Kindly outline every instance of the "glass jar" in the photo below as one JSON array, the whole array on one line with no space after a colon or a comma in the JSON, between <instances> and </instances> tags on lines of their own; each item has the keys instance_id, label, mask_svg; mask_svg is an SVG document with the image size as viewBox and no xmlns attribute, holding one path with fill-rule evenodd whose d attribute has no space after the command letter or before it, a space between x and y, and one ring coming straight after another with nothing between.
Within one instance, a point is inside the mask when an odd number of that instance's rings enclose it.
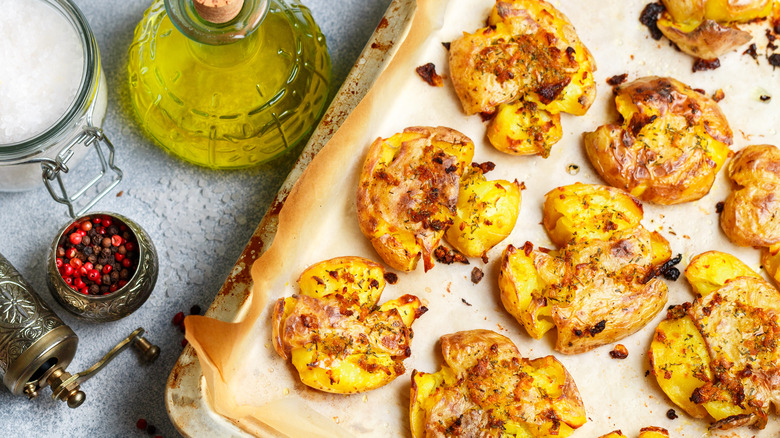
<instances>
[{"instance_id":1,"label":"glass jar","mask_svg":"<svg viewBox=\"0 0 780 438\"><path fill-rule=\"evenodd\" d=\"M42 180L55 201L68 205L70 215L74 217L84 213L121 181L122 171L114 165L114 148L101 129L107 106L107 87L101 65L97 43L86 19L79 9L68 0L36 0L48 4L64 17L78 35L83 51L83 65L80 85L73 101L55 123L43 131L27 139L12 143L0 144L0 191L24 191L39 187ZM75 190L68 190L62 176L81 161L90 150L96 153L101 167L100 172ZM109 183L90 199L82 199L90 189L105 179ZM77 213L77 200L81 208Z\"/></svg>"},{"instance_id":2,"label":"glass jar","mask_svg":"<svg viewBox=\"0 0 780 438\"><path fill-rule=\"evenodd\" d=\"M307 8L297 0L245 0L237 16L223 23L214 23L199 15L194 0L154 0L137 27L129 51L128 74L131 101L138 121L145 132L168 152L195 164L215 168L243 168L265 162L288 150L308 135L324 110L329 92L330 60L324 38Z\"/></svg>"}]
</instances>

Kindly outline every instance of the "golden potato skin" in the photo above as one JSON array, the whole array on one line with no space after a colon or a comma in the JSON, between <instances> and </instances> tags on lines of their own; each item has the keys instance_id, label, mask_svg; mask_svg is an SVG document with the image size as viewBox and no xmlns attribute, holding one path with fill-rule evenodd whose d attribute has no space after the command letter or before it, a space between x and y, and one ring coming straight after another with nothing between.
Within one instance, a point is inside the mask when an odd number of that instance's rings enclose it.
<instances>
[{"instance_id":1,"label":"golden potato skin","mask_svg":"<svg viewBox=\"0 0 780 438\"><path fill-rule=\"evenodd\" d=\"M657 23L659 30L679 47L684 52L701 59L714 59L750 41L752 37L749 33L733 27L733 23L743 23L757 18L768 17L772 12L773 0L663 0L666 11L661 14Z\"/></svg>"},{"instance_id":2,"label":"golden potato skin","mask_svg":"<svg viewBox=\"0 0 780 438\"><path fill-rule=\"evenodd\" d=\"M769 247L780 242L780 149L772 145L750 145L736 153L728 167L728 174L735 187L726 199L720 218L721 227L729 239L734 243L741 246Z\"/></svg>"},{"instance_id":3,"label":"golden potato skin","mask_svg":"<svg viewBox=\"0 0 780 438\"><path fill-rule=\"evenodd\" d=\"M516 25L516 20L502 16L500 21L489 27L482 28L471 34L467 33L451 43L449 54L450 75L456 92L466 114L492 113L497 105L519 99L527 92L538 90L550 97L549 102L569 83L578 66L574 59L566 54L567 43L536 20L524 20Z\"/></svg>"},{"instance_id":4,"label":"golden potato skin","mask_svg":"<svg viewBox=\"0 0 780 438\"><path fill-rule=\"evenodd\" d=\"M357 211L360 228L364 235L369 238L380 257L391 267L399 270L410 271L415 269L418 261L422 257L426 271L433 267L432 253L455 216L459 192L460 178L473 157L474 145L468 137L453 129L442 127L411 127L387 139L379 138L370 147L361 172L357 194Z\"/></svg>"},{"instance_id":5,"label":"golden potato skin","mask_svg":"<svg viewBox=\"0 0 780 438\"><path fill-rule=\"evenodd\" d=\"M634 197L622 190L607 186L577 183L556 188L545 195L543 207L543 224L553 242L558 246L562 246L573 240L605 239L617 231L633 228L639 225L643 216L643 205Z\"/></svg>"},{"instance_id":6,"label":"golden potato skin","mask_svg":"<svg viewBox=\"0 0 780 438\"><path fill-rule=\"evenodd\" d=\"M657 329L649 352L654 374L659 384L672 401L694 417L715 419L710 428L726 429L748 425L761 430L765 427L770 409L780 405L780 293L757 274L732 256L714 250L696 257L686 271L686 277L696 291L702 293L693 302L670 308L666 318Z\"/></svg>"},{"instance_id":7,"label":"golden potato skin","mask_svg":"<svg viewBox=\"0 0 780 438\"><path fill-rule=\"evenodd\" d=\"M687 266L684 273L693 290L697 295L704 296L708 295L724 286L727 282L735 278L742 277L749 277L762 278L756 272L737 258L730 254L717 251L708 251L694 257Z\"/></svg>"},{"instance_id":8,"label":"golden potato skin","mask_svg":"<svg viewBox=\"0 0 780 438\"><path fill-rule=\"evenodd\" d=\"M539 109L548 111L552 114L564 112L579 116L585 114L595 99L596 87L593 73L596 69L595 61L588 49L580 40L573 26L567 17L549 3L542 0L510 0L506 1L497 1L490 14L488 20L489 26L497 26L501 23L505 24L512 34L522 34L528 32L536 32L540 30L528 21L529 16L544 31L552 33L559 41L555 48L549 51L564 50L571 61L572 58L577 66L576 72L572 75L571 80L559 93L556 89L548 90L542 88L535 90L526 90L525 96L529 102L536 102ZM550 91L559 94L551 96ZM570 46L574 51L567 50Z\"/></svg>"},{"instance_id":9,"label":"golden potato skin","mask_svg":"<svg viewBox=\"0 0 780 438\"><path fill-rule=\"evenodd\" d=\"M461 184L457 207L457 211L452 224L445 233L445 240L457 250L468 257L480 257L503 240L513 231L519 212L521 197L520 185L517 181L511 182L504 180L487 180L479 166L473 165L461 179Z\"/></svg>"},{"instance_id":10,"label":"golden potato skin","mask_svg":"<svg viewBox=\"0 0 780 438\"><path fill-rule=\"evenodd\" d=\"M580 183L555 189L547 194L543 212L543 223L553 241L561 247L557 250L535 249L529 241L520 250L510 245L503 254L499 275L500 297L505 308L524 327L531 337L538 339L553 328L557 328L556 350L565 354L577 354L624 338L647 324L666 304L667 286L657 277L660 267L672 257L668 242L657 233L646 230L640 223L642 216L641 205L632 196L608 186L591 186Z\"/></svg>"},{"instance_id":11,"label":"golden potato skin","mask_svg":"<svg viewBox=\"0 0 780 438\"><path fill-rule=\"evenodd\" d=\"M279 299L275 304L272 316L273 332L272 337L275 350L284 359L290 358L303 384L318 390L335 393L351 393L371 390L386 384L405 372L403 360L409 356L412 335L411 324L427 310L416 296L405 295L376 307L385 284L383 266L361 257L342 257L319 262L302 273L298 281L301 294Z\"/></svg>"},{"instance_id":12,"label":"golden potato skin","mask_svg":"<svg viewBox=\"0 0 780 438\"><path fill-rule=\"evenodd\" d=\"M623 119L621 124L609 124L601 126L595 131L584 134L585 151L596 171L608 184L625 190L644 201L667 205L697 200L709 192L717 173L727 158L733 134L722 112L714 101L672 78L650 76L616 87L616 106Z\"/></svg>"},{"instance_id":13,"label":"golden potato skin","mask_svg":"<svg viewBox=\"0 0 780 438\"><path fill-rule=\"evenodd\" d=\"M520 100L512 103L499 105L496 114L487 126L487 137L492 146L502 152L514 155L539 155L544 158L549 155L552 145L558 142L562 136L562 130L559 114L550 112L541 108L534 102Z\"/></svg>"},{"instance_id":14,"label":"golden potato skin","mask_svg":"<svg viewBox=\"0 0 780 438\"><path fill-rule=\"evenodd\" d=\"M594 101L596 89L593 73L596 69L595 61L589 51L581 42L568 18L544 0L510 0L496 2L488 18L488 27L469 33L451 43L449 54L450 72L454 88L466 114L482 113L497 114L488 125L488 140L500 151L516 155L540 155L547 158L551 147L562 137L559 113L566 112L577 115L585 114Z\"/></svg>"},{"instance_id":15,"label":"golden potato skin","mask_svg":"<svg viewBox=\"0 0 780 438\"><path fill-rule=\"evenodd\" d=\"M471 330L442 336L441 343L445 363L439 372L431 374L415 371L412 377L410 413L411 430L413 438L434 437L475 437L479 436L534 437L566 437L586 422L585 410L574 381L560 362L551 356L531 360L521 357L517 348L508 338L489 330Z\"/></svg>"},{"instance_id":16,"label":"golden potato skin","mask_svg":"<svg viewBox=\"0 0 780 438\"><path fill-rule=\"evenodd\" d=\"M692 30L688 30L688 26L676 24L667 13L662 13L657 22L657 26L666 37L673 42L684 52L698 58L710 60L715 59L730 51L751 41L752 37L748 32L726 25L721 24L711 19L705 20Z\"/></svg>"}]
</instances>

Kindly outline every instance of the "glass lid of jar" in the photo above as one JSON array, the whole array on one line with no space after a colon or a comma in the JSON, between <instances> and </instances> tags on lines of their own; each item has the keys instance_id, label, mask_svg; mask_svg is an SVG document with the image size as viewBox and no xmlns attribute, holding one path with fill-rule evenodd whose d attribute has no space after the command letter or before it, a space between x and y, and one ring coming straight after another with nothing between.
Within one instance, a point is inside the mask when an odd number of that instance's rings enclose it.
<instances>
[{"instance_id":1,"label":"glass lid of jar","mask_svg":"<svg viewBox=\"0 0 780 438\"><path fill-rule=\"evenodd\" d=\"M50 6L66 20L77 34L82 48L82 63L80 83L73 99L63 114L50 126L26 139L8 143L0 143L0 162L8 160L18 160L36 153L51 144L53 140L73 126L74 122L84 113L90 102L91 95L97 80L98 70L95 66L98 58L98 47L87 21L83 14L76 5L67 0L39 0Z\"/></svg>"}]
</instances>

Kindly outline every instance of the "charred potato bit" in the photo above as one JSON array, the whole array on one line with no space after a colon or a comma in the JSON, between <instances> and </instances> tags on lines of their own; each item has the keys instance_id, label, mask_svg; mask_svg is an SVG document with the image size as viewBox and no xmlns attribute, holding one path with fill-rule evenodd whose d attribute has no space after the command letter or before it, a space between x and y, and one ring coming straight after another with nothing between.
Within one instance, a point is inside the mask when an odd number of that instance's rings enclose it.
<instances>
[{"instance_id":1,"label":"charred potato bit","mask_svg":"<svg viewBox=\"0 0 780 438\"><path fill-rule=\"evenodd\" d=\"M666 302L668 288L658 277L660 268L671 256L668 242L657 233L646 230L640 223L642 216L641 205L632 196L611 187L576 184L555 189L546 195L543 212L543 223L551 238L561 248L555 251L535 250L530 242L520 249L510 245L504 253L499 274L499 289L503 305L534 339L538 339L553 328L557 328L556 350L566 354L576 354L619 340L637 331L661 311Z\"/></svg>"},{"instance_id":2,"label":"charred potato bit","mask_svg":"<svg viewBox=\"0 0 780 438\"><path fill-rule=\"evenodd\" d=\"M551 356L531 360L521 357L517 348L508 338L488 330L471 330L443 336L441 342L445 364L438 372L431 374L415 371L412 377L410 417L413 438L434 437L467 437L490 436L521 437L566 437L586 422L585 411L574 381L560 362Z\"/></svg>"},{"instance_id":3,"label":"charred potato bit","mask_svg":"<svg viewBox=\"0 0 780 438\"><path fill-rule=\"evenodd\" d=\"M769 247L780 242L780 149L771 145L752 145L739 151L728 166L728 174L735 186L735 190L730 193L725 202L720 219L721 227L730 240L737 245L744 246Z\"/></svg>"},{"instance_id":4,"label":"charred potato bit","mask_svg":"<svg viewBox=\"0 0 780 438\"><path fill-rule=\"evenodd\" d=\"M616 106L623 123L602 125L596 131L583 134L586 152L595 169L608 184L623 189L645 201L668 205L696 200L708 193L719 170L725 161L732 143L732 132L722 112L714 101L672 78L645 77L616 88Z\"/></svg>"},{"instance_id":5,"label":"charred potato bit","mask_svg":"<svg viewBox=\"0 0 780 438\"><path fill-rule=\"evenodd\" d=\"M298 281L301 294L277 300L273 310L273 339L275 351L284 359L291 358L293 365L298 371L302 383L319 390L335 393L352 393L370 390L386 384L405 372L403 360L409 356L412 333L411 324L427 310L416 296L406 295L376 306L385 285L384 270L381 265L360 257L343 257L320 262L303 272Z\"/></svg>"},{"instance_id":6,"label":"charred potato bit","mask_svg":"<svg viewBox=\"0 0 780 438\"><path fill-rule=\"evenodd\" d=\"M357 197L357 210L360 229L367 236L378 253L387 264L393 268L404 271L414 270L421 256L427 272L433 265L432 253L456 215L461 176L473 157L474 145L468 137L452 129L441 127L412 127L387 139L379 138L371 145L360 176Z\"/></svg>"},{"instance_id":7,"label":"charred potato bit","mask_svg":"<svg viewBox=\"0 0 780 438\"><path fill-rule=\"evenodd\" d=\"M646 427L641 429L638 438L669 438L669 434L667 430L659 427ZM616 430L606 435L601 436L600 438L627 438L620 430Z\"/></svg>"},{"instance_id":8,"label":"charred potato bit","mask_svg":"<svg viewBox=\"0 0 780 438\"><path fill-rule=\"evenodd\" d=\"M538 154L547 157L551 146L561 138L560 111L578 115L584 115L595 99L595 85L593 74L596 68L592 55L580 41L570 21L559 11L543 0L499 0L491 11L488 21L488 26L452 42L449 53L450 75L456 92L465 112L469 114L499 112L488 128L488 138L495 147L504 152L521 155Z\"/></svg>"},{"instance_id":9,"label":"charred potato bit","mask_svg":"<svg viewBox=\"0 0 780 438\"><path fill-rule=\"evenodd\" d=\"M450 227L446 230L445 237L446 241L461 253L469 257L480 257L490 249L503 240L512 232L518 216L521 199L520 185L517 181L511 182L503 180L487 181L481 168L472 166L461 179L459 195L457 205L457 212Z\"/></svg>"},{"instance_id":10,"label":"charred potato bit","mask_svg":"<svg viewBox=\"0 0 780 438\"><path fill-rule=\"evenodd\" d=\"M663 0L666 11L661 14L657 22L658 29L684 52L696 57L709 60L714 59L741 45L748 43L752 38L749 33L736 28L733 24L746 22L771 15L773 0Z\"/></svg>"},{"instance_id":11,"label":"charred potato bit","mask_svg":"<svg viewBox=\"0 0 780 438\"><path fill-rule=\"evenodd\" d=\"M756 273L733 256L715 251L697 255L686 270L686 277L698 296L693 302L672 308L656 330L649 352L653 371L660 386L670 399L693 417L714 419L711 428L727 429L747 425L760 429L765 427L771 406L780 407L780 305L780 293Z\"/></svg>"},{"instance_id":12,"label":"charred potato bit","mask_svg":"<svg viewBox=\"0 0 780 438\"><path fill-rule=\"evenodd\" d=\"M438 73L437 75L435 64L431 63L427 63L415 69L416 73L428 84L432 86L441 87L443 84L443 79Z\"/></svg>"}]
</instances>

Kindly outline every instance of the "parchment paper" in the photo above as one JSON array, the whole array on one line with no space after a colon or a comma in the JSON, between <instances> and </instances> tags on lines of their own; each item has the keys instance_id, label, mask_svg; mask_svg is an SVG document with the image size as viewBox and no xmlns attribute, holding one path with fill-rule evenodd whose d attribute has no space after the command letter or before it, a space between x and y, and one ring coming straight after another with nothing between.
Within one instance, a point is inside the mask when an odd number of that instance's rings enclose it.
<instances>
[{"instance_id":1,"label":"parchment paper","mask_svg":"<svg viewBox=\"0 0 780 438\"><path fill-rule=\"evenodd\" d=\"M742 53L747 47L721 57L721 69L692 73L693 58L676 51L666 40L653 41L637 20L645 1L603 0L564 0L552 2L573 21L580 37L596 58L598 95L588 114L581 117L562 115L563 137L547 158L509 156L494 150L485 139L485 125L478 116L465 117L447 78L447 53L442 44L483 26L493 0L419 0L412 27L396 55L375 86L310 165L285 202L274 243L252 266L253 294L236 323L226 323L202 317L186 318L187 338L195 348L203 368L206 395L215 412L224 416L247 432L259 436L344 436L398 437L410 436L408 414L411 370L436 372L442 364L438 337L456 331L481 328L494 330L511 338L526 357L554 354L573 375L588 413L588 423L574 433L573 437L596 437L619 428L631 438L644 426L660 426L681 437L777 437L780 430L780 420L773 415L765 431L743 429L707 434L707 422L690 418L665 397L648 371L647 351L654 329L665 312L639 332L619 342L628 347L629 357L623 361L609 358L614 344L572 357L553 352L554 330L541 340L532 340L501 306L497 288L498 259L508 243L520 246L526 241L553 247L541 225L541 199L546 192L558 186L577 182L602 183L583 154L582 134L617 118L612 93L605 79L626 72L629 80L648 75L672 76L711 95L719 88L726 93L721 105L735 134L733 151L758 142L780 145L777 120L780 115L780 71L773 70L762 55L758 63ZM270 314L274 300L297 292L296 279L307 266L333 257L351 255L382 261L358 229L355 205L358 172L370 143L414 125L447 126L465 133L476 142L475 162L493 161L497 168L486 176L490 179L518 179L526 184L519 219L512 235L488 253L489 263L473 258L470 265L436 265L432 271L399 272L399 282L386 288L381 302L410 292L423 299L430 310L415 323L411 357L404 362L408 372L385 387L366 393L346 396L321 393L301 385L294 368L275 353L271 343ZM670 207L645 204L645 227L661 232L670 242L673 252L683 254L682 270L696 254L714 249L732 253L759 271L759 252L751 248L738 248L728 242L719 227L715 206L727 196L730 186L722 171L709 195L696 202ZM445 77L444 87L430 87L416 75L413 68L432 61ZM678 304L694 298L683 276L676 282L669 282L669 304ZM474 285L469 276L475 265L485 272L484 280ZM754 40L762 54L767 40L759 30ZM669 420L665 412L674 407L680 418ZM580 167L575 175L566 170L571 163ZM770 102L761 102L759 95L772 95Z\"/></svg>"}]
</instances>

